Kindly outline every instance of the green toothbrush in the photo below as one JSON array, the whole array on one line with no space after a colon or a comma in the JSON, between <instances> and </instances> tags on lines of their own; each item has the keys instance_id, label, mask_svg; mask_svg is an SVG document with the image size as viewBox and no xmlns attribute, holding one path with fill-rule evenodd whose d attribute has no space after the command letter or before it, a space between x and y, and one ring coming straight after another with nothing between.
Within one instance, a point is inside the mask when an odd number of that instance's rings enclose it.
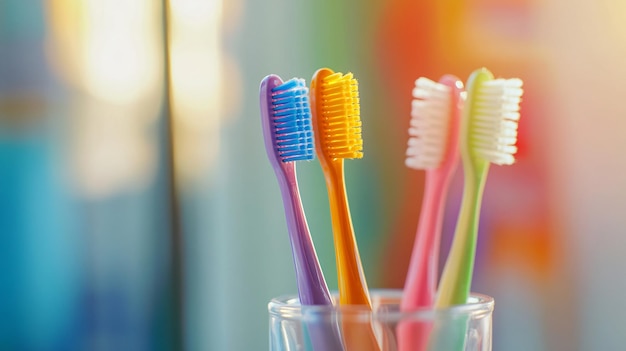
<instances>
[{"instance_id":1,"label":"green toothbrush","mask_svg":"<svg viewBox=\"0 0 626 351\"><path fill-rule=\"evenodd\" d=\"M459 144L464 174L464 187L460 211L451 248L442 273L435 303L435 308L444 308L467 303L470 294L476 249L479 219L482 197L490 164L507 165L514 163L515 159L520 104L523 84L520 79L495 79L492 73L484 67L471 73L466 86L467 96L460 128ZM467 318L455 318L451 320L436 322L429 344L429 351L456 351L465 350L468 322Z\"/></svg>"},{"instance_id":2,"label":"green toothbrush","mask_svg":"<svg viewBox=\"0 0 626 351\"><path fill-rule=\"evenodd\" d=\"M470 292L476 246L478 226L482 196L490 164L507 165L514 163L515 159L519 113L519 105L523 91L521 79L495 79L492 73L484 67L471 73L467 83L467 98L463 118L461 122L460 149L464 173L464 187L460 212L451 249L443 270L435 306L441 308L466 303Z\"/></svg>"}]
</instances>

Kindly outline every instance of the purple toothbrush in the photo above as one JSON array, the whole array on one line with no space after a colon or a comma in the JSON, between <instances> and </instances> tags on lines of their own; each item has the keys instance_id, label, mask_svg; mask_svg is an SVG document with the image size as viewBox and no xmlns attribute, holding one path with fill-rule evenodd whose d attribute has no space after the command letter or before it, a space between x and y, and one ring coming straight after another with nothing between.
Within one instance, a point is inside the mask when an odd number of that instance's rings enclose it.
<instances>
[{"instance_id":1,"label":"purple toothbrush","mask_svg":"<svg viewBox=\"0 0 626 351\"><path fill-rule=\"evenodd\" d=\"M271 74L265 77L260 84L260 107L265 146L269 160L275 171L281 191L295 268L300 305L334 305L323 275L310 234L300 198L296 174L296 161L314 159L314 147L308 91L304 79L296 78L283 82L279 76ZM313 320L306 323L314 351L328 350L327 351L344 350L336 323L328 320Z\"/></svg>"}]
</instances>

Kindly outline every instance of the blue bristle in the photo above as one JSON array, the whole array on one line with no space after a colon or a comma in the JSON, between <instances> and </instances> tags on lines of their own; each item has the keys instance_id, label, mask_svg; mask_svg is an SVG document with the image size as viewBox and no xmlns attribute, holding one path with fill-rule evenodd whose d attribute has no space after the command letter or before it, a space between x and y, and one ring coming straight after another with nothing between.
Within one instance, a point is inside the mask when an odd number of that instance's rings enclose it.
<instances>
[{"instance_id":1,"label":"blue bristle","mask_svg":"<svg viewBox=\"0 0 626 351\"><path fill-rule=\"evenodd\" d=\"M276 92L281 91L288 90L298 86L304 86L303 80L301 79L294 78L280 85L273 88L271 92Z\"/></svg>"},{"instance_id":2,"label":"blue bristle","mask_svg":"<svg viewBox=\"0 0 626 351\"><path fill-rule=\"evenodd\" d=\"M272 102L273 126L276 143L275 147L278 155L282 162L289 162L301 160L310 160L314 158L314 147L311 120L311 115L308 96L308 90L303 79L294 78L272 89Z\"/></svg>"}]
</instances>

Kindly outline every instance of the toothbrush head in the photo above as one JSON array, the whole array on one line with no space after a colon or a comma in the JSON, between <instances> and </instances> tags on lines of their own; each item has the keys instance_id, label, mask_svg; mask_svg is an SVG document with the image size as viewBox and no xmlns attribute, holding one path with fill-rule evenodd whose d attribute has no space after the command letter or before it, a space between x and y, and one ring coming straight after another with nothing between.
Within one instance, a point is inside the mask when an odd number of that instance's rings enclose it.
<instances>
[{"instance_id":1,"label":"toothbrush head","mask_svg":"<svg viewBox=\"0 0 626 351\"><path fill-rule=\"evenodd\" d=\"M351 73L346 74L336 73L327 68L322 68L315 73L311 82L311 105L313 124L316 135L315 141L317 154L320 161L344 159L363 158L362 150L363 142L361 136L361 126L358 87L357 82Z\"/></svg>"},{"instance_id":2,"label":"toothbrush head","mask_svg":"<svg viewBox=\"0 0 626 351\"><path fill-rule=\"evenodd\" d=\"M308 92L304 79L296 78L283 82L277 75L269 75L262 80L260 90L260 99L263 130L267 154L273 166L279 166L283 163L305 160L310 160L314 158L314 152L313 137L311 125L311 117Z\"/></svg>"},{"instance_id":3,"label":"toothbrush head","mask_svg":"<svg viewBox=\"0 0 626 351\"><path fill-rule=\"evenodd\" d=\"M407 167L419 170L435 169L458 161L458 128L460 120L460 111L463 101L463 84L456 76L446 75L436 82L424 77L418 78L415 82L415 86L412 92L413 97L409 133L409 137L405 163Z\"/></svg>"},{"instance_id":4,"label":"toothbrush head","mask_svg":"<svg viewBox=\"0 0 626 351\"><path fill-rule=\"evenodd\" d=\"M498 165L509 165L515 162L517 135L521 97L523 93L522 80L517 78L509 79L495 79L492 73L483 67L473 72L468 80L468 91L465 124L467 133L463 133L465 148L473 159L480 159Z\"/></svg>"}]
</instances>

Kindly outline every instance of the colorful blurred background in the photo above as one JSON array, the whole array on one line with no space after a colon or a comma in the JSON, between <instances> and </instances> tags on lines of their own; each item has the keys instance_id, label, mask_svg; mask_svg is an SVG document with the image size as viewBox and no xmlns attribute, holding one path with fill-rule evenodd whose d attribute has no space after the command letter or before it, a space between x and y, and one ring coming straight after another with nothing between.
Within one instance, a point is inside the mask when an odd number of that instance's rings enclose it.
<instances>
[{"instance_id":1,"label":"colorful blurred background","mask_svg":"<svg viewBox=\"0 0 626 351\"><path fill-rule=\"evenodd\" d=\"M525 86L517 163L509 167L491 167L484 200L473 290L495 297L494 351L623 350L626 343L626 279L621 278L626 267L626 181L626 137L626 105L620 101L626 94L626 4L621 0L580 1L550 0L332 1L152 0L0 0L0 350L267 350L268 341L267 302L274 296L297 292L278 184L264 152L259 116L258 89L261 79L268 74L309 79L319 67L353 73L359 81L365 158L346 162L346 183L355 230L370 288L402 288L420 209L424 174L404 167L412 85L419 75L435 79L449 72L465 79L474 68L487 67L497 76L522 78ZM330 288L337 288L326 188L318 163L299 164L299 181L311 231ZM447 250L459 205L462 173L456 173L444 226L443 250Z\"/></svg>"}]
</instances>

